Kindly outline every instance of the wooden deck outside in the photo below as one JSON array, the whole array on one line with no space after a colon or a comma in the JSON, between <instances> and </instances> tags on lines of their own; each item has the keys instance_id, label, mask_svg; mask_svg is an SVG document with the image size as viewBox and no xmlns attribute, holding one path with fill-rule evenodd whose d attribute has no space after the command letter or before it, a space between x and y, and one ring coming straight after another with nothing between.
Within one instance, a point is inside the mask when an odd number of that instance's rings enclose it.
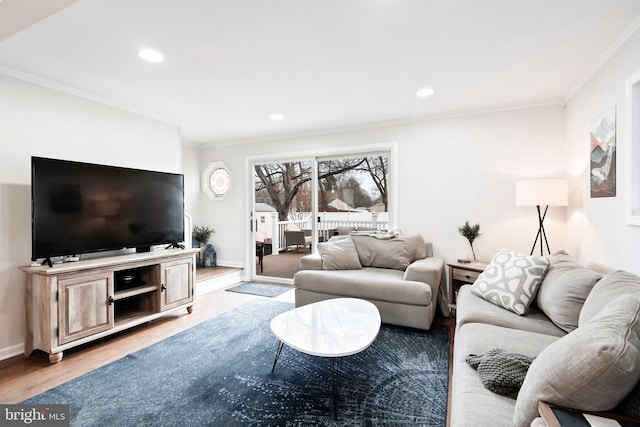
<instances>
[{"instance_id":1,"label":"wooden deck outside","mask_svg":"<svg viewBox=\"0 0 640 427\"><path fill-rule=\"evenodd\" d=\"M300 270L300 258L311 253L302 249L298 252L283 252L278 255L268 255L263 257L263 272L260 272L260 267L258 264L258 259L256 256L256 271L259 276L274 277L288 279L293 279L294 274ZM196 281L198 282L239 270L239 268L218 266L214 268L206 268L198 267L196 271Z\"/></svg>"},{"instance_id":2,"label":"wooden deck outside","mask_svg":"<svg viewBox=\"0 0 640 427\"><path fill-rule=\"evenodd\" d=\"M256 257L256 271L258 275L262 276L282 278L292 279L295 273L300 270L300 257L310 254L309 250L300 249L300 252L282 252L278 255L268 255L263 257L263 270L262 274Z\"/></svg>"}]
</instances>

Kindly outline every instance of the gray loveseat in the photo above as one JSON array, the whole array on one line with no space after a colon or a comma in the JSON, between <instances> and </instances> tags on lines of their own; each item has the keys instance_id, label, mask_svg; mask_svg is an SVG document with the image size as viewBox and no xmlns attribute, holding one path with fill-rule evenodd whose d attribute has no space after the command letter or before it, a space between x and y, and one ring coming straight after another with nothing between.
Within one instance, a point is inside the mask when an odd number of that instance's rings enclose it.
<instances>
[{"instance_id":1,"label":"gray loveseat","mask_svg":"<svg viewBox=\"0 0 640 427\"><path fill-rule=\"evenodd\" d=\"M439 289L444 279L443 270L444 260L433 256L432 245L424 242L422 236L390 236L383 234L375 238L375 233L364 233L360 235L342 236L334 237L327 242L318 244L318 253L305 256L301 260L301 270L294 277L296 307L331 298L349 297L360 298L370 301L379 309L383 323L398 325L429 330L437 309Z\"/></svg>"},{"instance_id":2,"label":"gray loveseat","mask_svg":"<svg viewBox=\"0 0 640 427\"><path fill-rule=\"evenodd\" d=\"M463 285L458 294L450 414L451 427L472 426L539 426L544 424L538 416L538 402L543 401L561 406L594 411L608 411L614 409L636 416L640 408L637 400L640 374L640 277L624 271L611 271L594 263L587 268L579 265L563 252L547 257L550 262L531 306L524 315L519 315L495 304L489 298L477 295L471 285ZM524 374L524 381L516 396L506 396L489 391L479 372L466 361L470 355L482 356L489 360L489 354L495 349L535 358ZM508 376L507 363L497 364L504 371L497 374ZM496 374L490 368L483 373ZM505 377L493 376L502 382ZM473 286L479 286L480 276Z\"/></svg>"}]
</instances>

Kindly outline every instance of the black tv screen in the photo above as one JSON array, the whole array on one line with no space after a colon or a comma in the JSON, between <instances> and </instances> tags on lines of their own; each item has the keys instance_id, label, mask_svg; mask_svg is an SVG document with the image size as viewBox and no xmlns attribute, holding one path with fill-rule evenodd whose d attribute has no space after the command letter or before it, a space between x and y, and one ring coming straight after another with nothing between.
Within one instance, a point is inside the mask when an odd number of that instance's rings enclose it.
<instances>
[{"instance_id":1,"label":"black tv screen","mask_svg":"<svg viewBox=\"0 0 640 427\"><path fill-rule=\"evenodd\" d=\"M32 259L77 255L87 253L127 248L146 250L151 246L162 244L176 244L184 240L184 175L36 157L32 157Z\"/></svg>"}]
</instances>

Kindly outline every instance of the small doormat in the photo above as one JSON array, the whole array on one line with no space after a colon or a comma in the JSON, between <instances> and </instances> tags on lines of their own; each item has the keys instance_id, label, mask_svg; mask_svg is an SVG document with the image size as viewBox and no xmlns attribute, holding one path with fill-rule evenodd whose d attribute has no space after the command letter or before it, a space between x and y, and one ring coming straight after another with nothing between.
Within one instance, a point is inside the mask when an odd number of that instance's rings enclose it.
<instances>
[{"instance_id":1,"label":"small doormat","mask_svg":"<svg viewBox=\"0 0 640 427\"><path fill-rule=\"evenodd\" d=\"M288 286L269 284L261 283L247 282L225 290L232 292L242 293L255 295L269 297L275 297L284 293L294 288Z\"/></svg>"}]
</instances>

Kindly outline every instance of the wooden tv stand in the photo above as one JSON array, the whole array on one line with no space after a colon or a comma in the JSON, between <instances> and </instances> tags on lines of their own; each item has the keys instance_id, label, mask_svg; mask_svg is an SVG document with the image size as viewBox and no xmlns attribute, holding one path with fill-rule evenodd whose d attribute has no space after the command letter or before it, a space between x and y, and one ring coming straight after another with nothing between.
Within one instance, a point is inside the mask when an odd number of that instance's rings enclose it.
<instances>
[{"instance_id":1,"label":"wooden tv stand","mask_svg":"<svg viewBox=\"0 0 640 427\"><path fill-rule=\"evenodd\" d=\"M195 255L200 249L171 249L94 259L40 267L19 267L26 275L25 309L26 317L25 356L29 357L33 350L38 349L49 353L50 363L58 363L62 358L64 350L92 341L185 308L191 314L194 301Z\"/></svg>"}]
</instances>

